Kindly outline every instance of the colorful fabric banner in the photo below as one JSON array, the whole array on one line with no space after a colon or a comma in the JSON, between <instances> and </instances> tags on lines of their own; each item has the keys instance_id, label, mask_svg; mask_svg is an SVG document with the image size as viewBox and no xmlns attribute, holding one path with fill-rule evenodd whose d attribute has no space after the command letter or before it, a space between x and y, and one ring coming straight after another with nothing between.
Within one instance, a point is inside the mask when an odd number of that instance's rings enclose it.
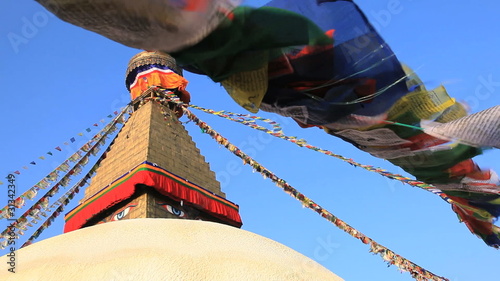
<instances>
[{"instance_id":1,"label":"colorful fabric banner","mask_svg":"<svg viewBox=\"0 0 500 281\"><path fill-rule=\"evenodd\" d=\"M183 200L191 203L197 206L206 212L225 221L234 226L240 227L242 223L238 211L238 206L224 198L219 196L164 169L154 164L148 162L144 162L109 185L66 214L65 218L66 222L64 232L69 232L81 228L90 219L96 215L129 198L134 194L137 184L142 184L150 187L165 195L173 198L178 201Z\"/></svg>"},{"instance_id":2,"label":"colorful fabric banner","mask_svg":"<svg viewBox=\"0 0 500 281\"><path fill-rule=\"evenodd\" d=\"M217 27L234 6L239 4L240 0L185 0L181 1L175 0L163 0L159 1L151 0L136 1L132 0L109 0L105 2L85 0L36 0L42 5L61 19L65 21L97 33L110 39L130 47L147 50L157 50L174 51L195 44ZM128 27L133 20L134 28ZM114 12L109 13L110 9Z\"/></svg>"},{"instance_id":3,"label":"colorful fabric banner","mask_svg":"<svg viewBox=\"0 0 500 281\"><path fill-rule=\"evenodd\" d=\"M500 148L500 105L482 111L447 123L441 123L429 121L422 122L421 125L425 133L438 138L451 141L455 140L476 147L489 147Z\"/></svg>"},{"instance_id":4,"label":"colorful fabric banner","mask_svg":"<svg viewBox=\"0 0 500 281\"><path fill-rule=\"evenodd\" d=\"M222 111L217 112L192 105L183 105L199 109L204 111L251 127L255 129L263 131L272 135L292 142L300 146L338 158L354 166L359 167L374 172L391 179L395 179L411 185L425 189L439 196L452 205L452 210L463 210L458 213L462 222L463 220L471 231L481 237L489 246L496 247L500 247L500 229L493 224L493 223L500 214L498 210L498 196L500 188L495 189L490 185L487 190L490 196L475 196L473 200L452 200L449 195L460 196L455 198L469 196L461 190L451 189L445 193L438 189L443 185L434 186L421 181L413 180L406 177L388 172L380 168L376 168L372 166L360 164L355 161L308 144L305 140L299 140L295 137L289 137L283 134L281 128L277 123L265 118L243 114L238 114ZM496 174L489 172L479 174L483 179L483 183L477 179L473 180L476 188L482 187L477 184L488 184ZM270 130L256 124L252 119L259 120L272 124L274 130ZM181 103L179 99L172 93L158 88L176 103ZM468 170L475 171L475 164L471 161L472 168ZM481 193L485 193L485 189L481 189ZM155 100L159 102L164 102L160 99ZM458 167L456 171L460 171ZM446 157L441 159L447 159Z\"/></svg>"},{"instance_id":5,"label":"colorful fabric banner","mask_svg":"<svg viewBox=\"0 0 500 281\"><path fill-rule=\"evenodd\" d=\"M430 191L439 195L447 202L446 195L436 191L433 186L420 181L414 180L411 179L398 174L393 174L381 168L374 167L369 165L360 164L352 159L346 158L341 155L317 147L309 144L305 140L292 136L288 136L284 134L279 124L270 119L244 114L235 113L224 111L216 111L190 104L188 106L229 120L237 122L250 127L254 129L262 131L274 136L291 142L301 147L303 147L331 156L346 162L353 166L360 167L366 170L377 173L383 176L400 181L404 183ZM255 123L255 120L263 121L273 126L271 130L264 127L260 126Z\"/></svg>"}]
</instances>

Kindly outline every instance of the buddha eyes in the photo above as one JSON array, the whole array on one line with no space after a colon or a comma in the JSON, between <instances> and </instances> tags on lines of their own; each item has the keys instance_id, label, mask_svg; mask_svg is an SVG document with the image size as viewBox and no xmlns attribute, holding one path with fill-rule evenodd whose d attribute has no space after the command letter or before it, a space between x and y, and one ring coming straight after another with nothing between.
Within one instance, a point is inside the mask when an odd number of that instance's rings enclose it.
<instances>
[{"instance_id":1,"label":"buddha eyes","mask_svg":"<svg viewBox=\"0 0 500 281\"><path fill-rule=\"evenodd\" d=\"M120 212L113 217L113 220L120 220L128 214L129 210L129 208L126 209Z\"/></svg>"},{"instance_id":2,"label":"buddha eyes","mask_svg":"<svg viewBox=\"0 0 500 281\"><path fill-rule=\"evenodd\" d=\"M162 203L158 204L160 205L164 208L170 213L181 218L187 217L187 214L183 211L173 206L166 203Z\"/></svg>"},{"instance_id":3,"label":"buddha eyes","mask_svg":"<svg viewBox=\"0 0 500 281\"><path fill-rule=\"evenodd\" d=\"M122 219L126 216L127 216L131 209L138 205L130 205L126 207L126 208L112 216L111 221L117 221Z\"/></svg>"}]
</instances>

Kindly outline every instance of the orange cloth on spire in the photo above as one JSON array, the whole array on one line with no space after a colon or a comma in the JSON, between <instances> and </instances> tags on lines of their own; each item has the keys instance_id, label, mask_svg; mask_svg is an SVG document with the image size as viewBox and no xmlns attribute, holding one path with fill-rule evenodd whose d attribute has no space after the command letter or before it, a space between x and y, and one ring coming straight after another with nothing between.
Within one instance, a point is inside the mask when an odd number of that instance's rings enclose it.
<instances>
[{"instance_id":1,"label":"orange cloth on spire","mask_svg":"<svg viewBox=\"0 0 500 281\"><path fill-rule=\"evenodd\" d=\"M189 93L185 89L188 83L188 81L183 77L168 69L166 70L161 69L157 68L152 68L139 73L138 74L134 82L130 86L131 99L133 100L138 97L151 86L158 86L167 89L176 89L183 93L183 97L180 98L185 102L189 102ZM187 101L185 100L187 96Z\"/></svg>"}]
</instances>

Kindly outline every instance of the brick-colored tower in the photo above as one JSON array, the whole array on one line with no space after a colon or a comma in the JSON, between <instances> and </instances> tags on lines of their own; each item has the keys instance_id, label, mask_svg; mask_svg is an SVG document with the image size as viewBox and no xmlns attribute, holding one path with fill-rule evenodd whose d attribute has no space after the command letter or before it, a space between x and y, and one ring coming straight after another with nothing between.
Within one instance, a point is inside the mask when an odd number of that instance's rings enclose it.
<instances>
[{"instance_id":1,"label":"brick-colored tower","mask_svg":"<svg viewBox=\"0 0 500 281\"><path fill-rule=\"evenodd\" d=\"M171 57L166 54L158 52L142 52L131 59L127 72L126 83L134 102L134 111L118 135L97 171L78 206L66 215L65 232L109 221L138 218L176 218L208 220L241 227L241 220L238 213L238 206L226 199L214 174L178 118L181 114L179 109L173 106L156 103L154 97L162 97L163 93L149 87L159 86L177 93L185 103L189 101L189 94L185 89L187 82Z\"/></svg>"}]
</instances>

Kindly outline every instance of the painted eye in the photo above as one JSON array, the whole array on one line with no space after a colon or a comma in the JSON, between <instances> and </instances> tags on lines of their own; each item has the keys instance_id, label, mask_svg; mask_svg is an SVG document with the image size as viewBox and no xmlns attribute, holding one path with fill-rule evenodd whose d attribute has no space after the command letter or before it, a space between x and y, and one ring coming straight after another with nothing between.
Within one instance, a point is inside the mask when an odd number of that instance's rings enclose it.
<instances>
[{"instance_id":1,"label":"painted eye","mask_svg":"<svg viewBox=\"0 0 500 281\"><path fill-rule=\"evenodd\" d=\"M174 207L170 205L166 204L162 206L169 212L174 215L182 218L187 216L186 215L185 212Z\"/></svg>"},{"instance_id":2,"label":"painted eye","mask_svg":"<svg viewBox=\"0 0 500 281\"><path fill-rule=\"evenodd\" d=\"M137 205L129 205L131 206L127 206L126 208L114 215L113 216L111 219L111 221L117 221L122 219L126 216L127 216L130 210L136 206Z\"/></svg>"}]
</instances>

